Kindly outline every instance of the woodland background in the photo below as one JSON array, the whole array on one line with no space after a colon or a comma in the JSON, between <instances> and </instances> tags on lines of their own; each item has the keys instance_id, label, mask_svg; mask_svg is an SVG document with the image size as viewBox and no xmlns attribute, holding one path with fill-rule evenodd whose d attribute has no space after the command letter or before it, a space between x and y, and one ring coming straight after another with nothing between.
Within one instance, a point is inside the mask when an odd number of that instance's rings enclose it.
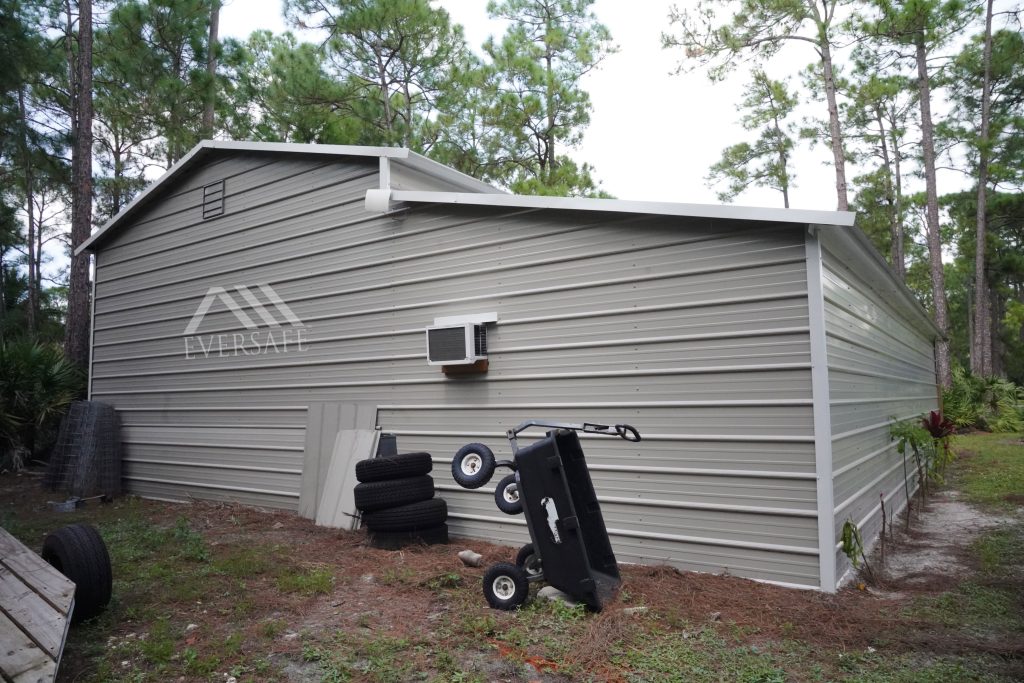
<instances>
[{"instance_id":1,"label":"woodland background","mask_svg":"<svg viewBox=\"0 0 1024 683\"><path fill-rule=\"evenodd\" d=\"M0 432L7 449L37 452L36 437L83 388L88 356L90 279L88 255L73 257L72 250L202 138L405 146L497 186L522 194L603 196L599 170L570 156L585 134L592 108L583 78L617 49L611 32L594 13L592 0L501 0L488 3L489 15L505 20L506 31L474 46L442 7L427 0L284 0L281 9L291 32L255 31L247 40L219 38L220 0L0 0ZM733 201L753 185L777 190L780 206L789 206L789 191L796 177L821 171L794 167L794 149L816 147L834 171L836 208L858 212L858 225L932 314L948 339L938 344L937 370L951 405L973 405L957 424L1020 429L1024 357L1024 53L1019 4L989 0L698 0L667 8L660 39L683 71L702 71L713 81L741 72L749 84L736 106L746 135L728 144L706 176L723 201ZM772 74L772 58L793 44L804 48L808 66L796 75ZM643 118L658 113L656 92L623 127L624 134L644 141ZM959 187L940 187L936 171L946 169L963 176ZM798 105L815 106L817 117L796 117Z\"/></svg>"}]
</instances>

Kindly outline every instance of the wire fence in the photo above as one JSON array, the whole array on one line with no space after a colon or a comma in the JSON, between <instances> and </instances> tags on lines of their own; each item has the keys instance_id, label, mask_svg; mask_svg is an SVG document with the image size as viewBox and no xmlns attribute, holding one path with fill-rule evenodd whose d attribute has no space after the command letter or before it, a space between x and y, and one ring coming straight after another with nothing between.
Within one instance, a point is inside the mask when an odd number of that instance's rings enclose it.
<instances>
[{"instance_id":1,"label":"wire fence","mask_svg":"<svg viewBox=\"0 0 1024 683\"><path fill-rule=\"evenodd\" d=\"M66 493L70 496L82 498L102 495L115 496L121 493L121 453L118 415L111 405L93 401L77 401L72 403L60 427L57 442L53 449L43 481L44 488Z\"/></svg>"}]
</instances>

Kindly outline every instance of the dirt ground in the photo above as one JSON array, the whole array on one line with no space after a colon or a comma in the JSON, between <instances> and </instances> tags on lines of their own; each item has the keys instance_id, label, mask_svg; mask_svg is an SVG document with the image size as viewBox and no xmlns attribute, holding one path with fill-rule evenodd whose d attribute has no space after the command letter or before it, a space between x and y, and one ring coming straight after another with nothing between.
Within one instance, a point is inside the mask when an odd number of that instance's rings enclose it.
<instances>
[{"instance_id":1,"label":"dirt ground","mask_svg":"<svg viewBox=\"0 0 1024 683\"><path fill-rule=\"evenodd\" d=\"M907 531L894 522L895 535L884 544L884 567L878 585L859 590L855 582L834 595L787 589L738 578L681 572L668 567L624 566L621 595L599 615L536 601L528 609L510 614L486 608L480 589L484 568L465 567L455 554L468 547L484 555L485 563L512 560L515 549L474 540L390 552L369 547L363 533L318 528L295 514L227 504L194 502L184 505L126 498L107 505L92 505L74 513L54 513L45 504L55 495L40 492L38 476L0 474L0 524L37 548L47 530L80 520L96 524L111 546L115 566L115 599L105 616L72 630L59 680L544 681L744 680L1019 680L1024 677L1024 576L1002 573L987 584L981 579L977 541L995 529L1021 535L1020 511L982 512L960 500L955 490L935 494ZM969 580L1016 603L998 606L1010 614L993 628L985 625L983 603L979 625L959 620L960 587ZM882 547L876 548L871 564L883 568ZM918 679L915 672L934 670L937 677Z\"/></svg>"}]
</instances>

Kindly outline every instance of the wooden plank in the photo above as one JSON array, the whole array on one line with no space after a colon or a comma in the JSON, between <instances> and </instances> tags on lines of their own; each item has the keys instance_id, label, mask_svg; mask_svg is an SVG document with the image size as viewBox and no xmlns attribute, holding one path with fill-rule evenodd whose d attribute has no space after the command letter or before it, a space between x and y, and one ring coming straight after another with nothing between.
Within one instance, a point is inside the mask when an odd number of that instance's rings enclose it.
<instances>
[{"instance_id":1,"label":"wooden plank","mask_svg":"<svg viewBox=\"0 0 1024 683\"><path fill-rule=\"evenodd\" d=\"M40 596L31 585L26 584L16 575L5 567L0 566L0 612L17 624L37 645L43 649L55 660L59 656L68 618Z\"/></svg>"},{"instance_id":2,"label":"wooden plank","mask_svg":"<svg viewBox=\"0 0 1024 683\"><path fill-rule=\"evenodd\" d=\"M75 589L74 583L55 569L34 552L30 550L7 532L0 527L0 564L19 577L21 581L29 585L45 600L64 615L70 615Z\"/></svg>"},{"instance_id":3,"label":"wooden plank","mask_svg":"<svg viewBox=\"0 0 1024 683\"><path fill-rule=\"evenodd\" d=\"M316 523L321 526L336 528L353 529L358 528L358 512L355 507L353 490L356 484L355 466L358 461L372 456L376 449L380 433L376 430L344 430L339 430L332 453L331 461L317 513Z\"/></svg>"},{"instance_id":4,"label":"wooden plank","mask_svg":"<svg viewBox=\"0 0 1024 683\"><path fill-rule=\"evenodd\" d=\"M43 650L36 646L14 622L0 613L0 673L5 680L10 680L16 683L41 683L54 680L58 663Z\"/></svg>"}]
</instances>

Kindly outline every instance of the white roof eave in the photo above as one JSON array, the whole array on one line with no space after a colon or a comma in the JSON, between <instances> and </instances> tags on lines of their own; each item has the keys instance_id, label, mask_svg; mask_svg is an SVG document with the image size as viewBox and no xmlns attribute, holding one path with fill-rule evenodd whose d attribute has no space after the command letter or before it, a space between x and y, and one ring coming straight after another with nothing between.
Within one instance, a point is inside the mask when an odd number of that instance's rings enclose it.
<instances>
[{"instance_id":1,"label":"white roof eave","mask_svg":"<svg viewBox=\"0 0 1024 683\"><path fill-rule=\"evenodd\" d=\"M466 205L479 206L635 213L702 218L741 220L813 225L817 224L841 227L853 227L855 220L855 212L806 210L720 205L567 197L535 196L500 194L481 194L410 190L392 190L391 201L398 202Z\"/></svg>"},{"instance_id":2,"label":"white roof eave","mask_svg":"<svg viewBox=\"0 0 1024 683\"><path fill-rule=\"evenodd\" d=\"M78 247L74 250L76 255L89 250L115 226L147 204L157 190L172 181L199 158L213 150L342 156L354 156L372 158L386 158L396 163L408 166L468 191L498 193L499 189L420 155L405 148L369 146L233 141L202 140L159 178L151 183L116 215L110 219Z\"/></svg>"}]
</instances>

